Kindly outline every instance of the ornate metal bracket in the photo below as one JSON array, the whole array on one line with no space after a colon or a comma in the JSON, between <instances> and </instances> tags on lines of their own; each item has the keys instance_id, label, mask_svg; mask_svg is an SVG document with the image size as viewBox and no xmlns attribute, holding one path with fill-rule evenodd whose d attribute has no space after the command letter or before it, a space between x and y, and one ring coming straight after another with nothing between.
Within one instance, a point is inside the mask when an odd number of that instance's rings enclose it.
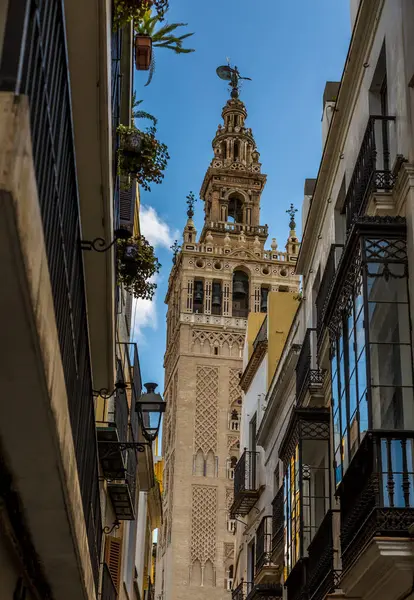
<instances>
[{"instance_id":1,"label":"ornate metal bracket","mask_svg":"<svg viewBox=\"0 0 414 600\"><path fill-rule=\"evenodd\" d=\"M128 239L132 237L131 231L121 228L114 231L114 238L108 245L104 239L99 237L92 240L81 240L80 242L81 250L90 251L94 251L102 253L106 252L120 239Z\"/></svg>"},{"instance_id":2,"label":"ornate metal bracket","mask_svg":"<svg viewBox=\"0 0 414 600\"><path fill-rule=\"evenodd\" d=\"M127 450L134 450L141 453L145 451L145 447L152 445L148 442L122 442L109 440L99 441L98 443L103 445L107 447L107 451L102 455L100 455L101 461L106 459L111 456L115 455L119 452L123 452Z\"/></svg>"},{"instance_id":3,"label":"ornate metal bracket","mask_svg":"<svg viewBox=\"0 0 414 600\"><path fill-rule=\"evenodd\" d=\"M117 519L115 519L112 525L113 526L107 526L102 529L104 530L102 530L105 535L110 535L114 530L118 530L119 529L121 524L119 520Z\"/></svg>"},{"instance_id":4,"label":"ornate metal bracket","mask_svg":"<svg viewBox=\"0 0 414 600\"><path fill-rule=\"evenodd\" d=\"M116 381L114 390L111 392L106 388L102 388L99 390L93 390L93 395L96 397L100 396L104 399L108 399L115 395L116 392L124 393L127 388L127 384L124 382L117 382Z\"/></svg>"}]
</instances>

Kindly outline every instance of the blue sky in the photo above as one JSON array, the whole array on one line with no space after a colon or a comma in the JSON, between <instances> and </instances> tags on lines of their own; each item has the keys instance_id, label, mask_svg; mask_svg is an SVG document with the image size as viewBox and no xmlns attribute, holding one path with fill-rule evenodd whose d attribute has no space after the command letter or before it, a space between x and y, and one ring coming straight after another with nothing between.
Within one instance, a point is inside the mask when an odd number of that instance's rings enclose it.
<instances>
[{"instance_id":1,"label":"blue sky","mask_svg":"<svg viewBox=\"0 0 414 600\"><path fill-rule=\"evenodd\" d=\"M215 69L229 57L243 75L251 77L253 81L244 83L240 98L245 102L248 113L248 126L252 128L268 181L261 202L261 224L269 224L268 248L272 237L276 237L279 247L285 246L288 230L288 217L285 212L292 201L300 211L305 177L316 177L321 155L322 94L326 80L340 80L350 38L349 0L263 0L256 2L245 0L170 0L171 8L167 17L167 22L186 22L195 35L186 41L197 52L179 56L166 49L156 49L156 71L152 83L144 88L147 72L135 72L135 87L138 98L144 101L140 108L158 117L158 138L168 145L171 158L162 184L152 186L151 192L141 192L141 222L143 232L155 246L162 267L158 281L158 289L153 303L137 301L134 311L135 337L139 344L141 368L144 381L157 381L163 390L163 357L165 349L165 295L171 263L171 252L167 249L174 239L181 234L186 218L186 196L191 189L198 194L206 170L212 158L211 141L221 120L221 110L228 97L227 84L216 77ZM200 200L196 206L195 224L200 233L202 227L203 207ZM137 125L141 127L146 124L141 120Z\"/></svg>"}]
</instances>

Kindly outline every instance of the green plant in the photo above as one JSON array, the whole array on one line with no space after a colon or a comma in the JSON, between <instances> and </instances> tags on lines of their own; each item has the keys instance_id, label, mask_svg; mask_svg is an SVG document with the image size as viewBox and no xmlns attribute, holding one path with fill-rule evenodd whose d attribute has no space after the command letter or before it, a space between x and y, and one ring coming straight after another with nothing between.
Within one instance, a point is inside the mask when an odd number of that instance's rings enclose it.
<instances>
[{"instance_id":1,"label":"green plant","mask_svg":"<svg viewBox=\"0 0 414 600\"><path fill-rule=\"evenodd\" d=\"M168 149L166 145L158 141L155 136L156 130L154 126L150 127L145 131L140 130L135 127L127 127L121 124L117 130L120 135L120 148L118 151L118 171L120 175L133 175L145 190L150 190L149 182L160 183L164 176L164 172L169 158Z\"/></svg>"},{"instance_id":2,"label":"green plant","mask_svg":"<svg viewBox=\"0 0 414 600\"><path fill-rule=\"evenodd\" d=\"M151 11L146 11L141 18L135 22L135 33L138 35L148 36L152 38L152 47L153 45L152 60L148 80L145 85L149 85L155 72L155 61L154 48L166 48L171 50L178 54L182 54L194 52L196 50L183 47L183 41L195 34L189 33L178 36L173 33L180 27L186 27L188 23L178 23L166 24L159 26L162 19L157 15L152 16Z\"/></svg>"},{"instance_id":3,"label":"green plant","mask_svg":"<svg viewBox=\"0 0 414 600\"><path fill-rule=\"evenodd\" d=\"M133 91L132 98L132 111L131 116L133 121L140 118L144 118L148 119L152 121L154 125L154 128L157 124L157 119L151 114L145 111L139 110L137 110L137 108L141 103L142 105L143 100L137 100L135 91Z\"/></svg>"},{"instance_id":4,"label":"green plant","mask_svg":"<svg viewBox=\"0 0 414 600\"><path fill-rule=\"evenodd\" d=\"M117 283L123 285L127 292L131 293L135 298L148 299L152 299L157 285L149 280L159 271L161 266L157 258L154 253L154 249L142 234L128 239L118 240L117 245L117 261L118 265L117 274Z\"/></svg>"},{"instance_id":5,"label":"green plant","mask_svg":"<svg viewBox=\"0 0 414 600\"><path fill-rule=\"evenodd\" d=\"M155 10L160 20L163 20L165 14L169 7L168 4L168 0L114 0L114 7L113 24L115 30L124 26L133 21L138 21L144 17L145 13L151 10Z\"/></svg>"}]
</instances>

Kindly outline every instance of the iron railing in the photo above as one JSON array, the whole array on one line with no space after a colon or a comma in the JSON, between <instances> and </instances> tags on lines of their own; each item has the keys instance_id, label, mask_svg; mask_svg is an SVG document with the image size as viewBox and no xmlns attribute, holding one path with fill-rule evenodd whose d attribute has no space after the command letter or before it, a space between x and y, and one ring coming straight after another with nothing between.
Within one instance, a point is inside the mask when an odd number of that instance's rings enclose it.
<instances>
[{"instance_id":1,"label":"iron railing","mask_svg":"<svg viewBox=\"0 0 414 600\"><path fill-rule=\"evenodd\" d=\"M250 589L252 584L249 581L249 583L242 580L239 584L232 592L232 600L245 600L247 596L248 592L248 589Z\"/></svg>"},{"instance_id":2,"label":"iron railing","mask_svg":"<svg viewBox=\"0 0 414 600\"><path fill-rule=\"evenodd\" d=\"M205 226L207 229L215 231L225 231L239 233L243 232L249 235L257 235L268 236L268 225L260 226L256 226L248 225L240 223L228 222L218 222L208 221Z\"/></svg>"},{"instance_id":3,"label":"iron railing","mask_svg":"<svg viewBox=\"0 0 414 600\"><path fill-rule=\"evenodd\" d=\"M387 116L370 116L367 125L345 200L348 231L354 220L365 210L369 194L373 191L391 191L397 178L390 169L389 158L389 132L390 124L395 121L395 117Z\"/></svg>"},{"instance_id":4,"label":"iron railing","mask_svg":"<svg viewBox=\"0 0 414 600\"><path fill-rule=\"evenodd\" d=\"M258 452L249 451L245 450L237 463L235 468L234 485L234 495L236 496L244 492L257 491L257 460Z\"/></svg>"},{"instance_id":5,"label":"iron railing","mask_svg":"<svg viewBox=\"0 0 414 600\"><path fill-rule=\"evenodd\" d=\"M136 490L137 468L137 455L135 451L129 451L128 454L126 470L126 480L128 484L130 492L132 502L132 506L135 507Z\"/></svg>"},{"instance_id":6,"label":"iron railing","mask_svg":"<svg viewBox=\"0 0 414 600\"><path fill-rule=\"evenodd\" d=\"M284 487L282 486L277 493L272 503L272 556L274 558L283 554L284 530Z\"/></svg>"},{"instance_id":7,"label":"iron railing","mask_svg":"<svg viewBox=\"0 0 414 600\"><path fill-rule=\"evenodd\" d=\"M119 146L119 136L117 129L120 123L121 105L121 69L120 64L121 60L122 40L122 29L118 28L112 31L111 38L111 87L112 133L113 172L114 192L113 196L114 214L114 230L120 227L120 185L118 171L117 153Z\"/></svg>"},{"instance_id":8,"label":"iron railing","mask_svg":"<svg viewBox=\"0 0 414 600\"><path fill-rule=\"evenodd\" d=\"M140 398L142 390L142 384L139 359L137 347L136 343L118 343L118 352L122 362L122 367L125 383L127 384L128 394L130 394L130 404L131 408L130 413L130 421L131 425L132 441L139 442L139 424L136 409L136 403ZM127 440L126 436L123 440Z\"/></svg>"},{"instance_id":9,"label":"iron railing","mask_svg":"<svg viewBox=\"0 0 414 600\"><path fill-rule=\"evenodd\" d=\"M318 342L321 338L321 335L323 331L324 321L324 317L329 296L335 279L335 275L343 249L343 244L332 244L329 253L316 300L317 320L317 332Z\"/></svg>"},{"instance_id":10,"label":"iron railing","mask_svg":"<svg viewBox=\"0 0 414 600\"><path fill-rule=\"evenodd\" d=\"M272 516L264 516L261 521L256 532L256 572L257 574L263 567L272 565L271 557L272 553Z\"/></svg>"},{"instance_id":11,"label":"iron railing","mask_svg":"<svg viewBox=\"0 0 414 600\"><path fill-rule=\"evenodd\" d=\"M298 560L285 581L285 586L287 590L287 600L309 600L309 592L306 578L308 558L306 557Z\"/></svg>"},{"instance_id":12,"label":"iron railing","mask_svg":"<svg viewBox=\"0 0 414 600\"><path fill-rule=\"evenodd\" d=\"M338 511L329 510L323 520L308 549L308 557L307 580L310 600L323 600L327 594L332 593L339 585L340 575L340 571L335 569L335 558L336 552L334 539L333 522L334 517Z\"/></svg>"},{"instance_id":13,"label":"iron railing","mask_svg":"<svg viewBox=\"0 0 414 600\"><path fill-rule=\"evenodd\" d=\"M0 90L28 95L34 166L43 227L60 349L64 372L77 465L92 566L96 585L98 584L102 534L102 527L99 498L98 463L88 332L83 266L80 247L79 205L74 150L73 132L63 9L63 3L57 0L15 0L9 4L0 72Z\"/></svg>"},{"instance_id":14,"label":"iron railing","mask_svg":"<svg viewBox=\"0 0 414 600\"><path fill-rule=\"evenodd\" d=\"M117 600L117 590L112 578L108 565L105 562L103 565L102 577L102 581L101 600Z\"/></svg>"},{"instance_id":15,"label":"iron railing","mask_svg":"<svg viewBox=\"0 0 414 600\"><path fill-rule=\"evenodd\" d=\"M317 329L308 328L305 335L296 368L296 401L299 406L307 389L312 388L317 389L323 386L325 372L317 366Z\"/></svg>"},{"instance_id":16,"label":"iron railing","mask_svg":"<svg viewBox=\"0 0 414 600\"><path fill-rule=\"evenodd\" d=\"M409 537L408 531L414 520L414 431L377 431L367 432L338 487L337 494L340 498L342 565L344 572L349 568L375 535L390 537Z\"/></svg>"}]
</instances>

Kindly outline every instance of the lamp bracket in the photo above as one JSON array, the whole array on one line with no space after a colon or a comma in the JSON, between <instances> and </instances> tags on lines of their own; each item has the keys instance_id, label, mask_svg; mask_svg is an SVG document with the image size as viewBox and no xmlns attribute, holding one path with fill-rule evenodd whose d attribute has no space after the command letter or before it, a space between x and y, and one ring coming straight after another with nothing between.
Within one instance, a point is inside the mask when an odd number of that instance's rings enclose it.
<instances>
[{"instance_id":1,"label":"lamp bracket","mask_svg":"<svg viewBox=\"0 0 414 600\"><path fill-rule=\"evenodd\" d=\"M94 251L102 253L107 252L118 240L123 239L128 239L132 237L131 231L121 228L114 231L114 238L107 246L107 244L104 238L98 237L92 240L81 240L80 242L81 250L90 251Z\"/></svg>"}]
</instances>

